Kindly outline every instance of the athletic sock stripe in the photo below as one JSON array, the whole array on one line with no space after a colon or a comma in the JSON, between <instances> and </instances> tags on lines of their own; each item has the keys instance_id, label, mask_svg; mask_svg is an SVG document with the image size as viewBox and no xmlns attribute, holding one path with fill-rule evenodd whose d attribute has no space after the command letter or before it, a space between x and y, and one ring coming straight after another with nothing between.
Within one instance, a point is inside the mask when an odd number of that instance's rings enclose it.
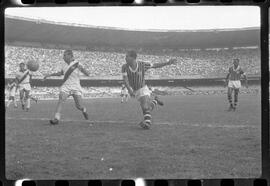
<instances>
[{"instance_id":1,"label":"athletic sock stripe","mask_svg":"<svg viewBox=\"0 0 270 186\"><path fill-rule=\"evenodd\" d=\"M144 120L144 122L151 124L151 120Z\"/></svg>"}]
</instances>

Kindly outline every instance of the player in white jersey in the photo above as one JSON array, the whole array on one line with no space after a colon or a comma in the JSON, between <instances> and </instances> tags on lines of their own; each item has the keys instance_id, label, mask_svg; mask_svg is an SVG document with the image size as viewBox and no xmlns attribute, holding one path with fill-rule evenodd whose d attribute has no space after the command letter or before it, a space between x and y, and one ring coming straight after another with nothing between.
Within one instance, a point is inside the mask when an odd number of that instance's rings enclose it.
<instances>
[{"instance_id":1,"label":"player in white jersey","mask_svg":"<svg viewBox=\"0 0 270 186\"><path fill-rule=\"evenodd\" d=\"M31 87L30 83L32 75L31 73L26 67L25 63L20 63L19 66L20 70L19 71L16 75L16 79L17 79L20 96L20 99L22 106L23 111L25 108L25 103L26 105L26 111L29 111L30 107L30 97Z\"/></svg>"},{"instance_id":2,"label":"player in white jersey","mask_svg":"<svg viewBox=\"0 0 270 186\"><path fill-rule=\"evenodd\" d=\"M6 108L8 108L12 101L13 103L14 101L14 107L17 108L16 93L18 89L17 82L16 84L16 79L14 79L14 80L9 83L8 83L7 87L8 93L8 102L7 100Z\"/></svg>"},{"instance_id":3,"label":"player in white jersey","mask_svg":"<svg viewBox=\"0 0 270 186\"><path fill-rule=\"evenodd\" d=\"M122 84L121 91L121 96L120 94L121 98L121 103L125 102L123 101L127 102L128 100L128 91L124 84Z\"/></svg>"},{"instance_id":4,"label":"player in white jersey","mask_svg":"<svg viewBox=\"0 0 270 186\"><path fill-rule=\"evenodd\" d=\"M58 124L60 120L61 116L62 105L69 96L72 96L75 102L76 108L82 112L85 119L88 120L88 116L86 108L81 105L82 99L82 88L80 84L80 73L82 72L84 75L89 76L89 74L83 67L80 63L74 60L74 58L72 50L65 50L64 53L63 58L66 64L65 65L59 72L54 73L47 75L44 76L44 80L45 79L51 76L60 76L64 75L63 81L61 87L60 86L59 98L57 106L54 117L54 119L50 120L51 125L52 124Z\"/></svg>"}]
</instances>

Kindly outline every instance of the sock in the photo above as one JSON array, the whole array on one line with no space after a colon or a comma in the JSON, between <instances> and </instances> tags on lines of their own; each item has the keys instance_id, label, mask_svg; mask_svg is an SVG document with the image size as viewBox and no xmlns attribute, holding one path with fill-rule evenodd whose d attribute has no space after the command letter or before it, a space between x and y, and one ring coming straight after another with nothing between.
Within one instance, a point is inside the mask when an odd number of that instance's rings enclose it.
<instances>
[{"instance_id":1,"label":"sock","mask_svg":"<svg viewBox=\"0 0 270 186\"><path fill-rule=\"evenodd\" d=\"M60 113L55 113L55 119L60 120L61 116Z\"/></svg>"},{"instance_id":2,"label":"sock","mask_svg":"<svg viewBox=\"0 0 270 186\"><path fill-rule=\"evenodd\" d=\"M82 112L86 112L87 111L85 107L83 107Z\"/></svg>"},{"instance_id":3,"label":"sock","mask_svg":"<svg viewBox=\"0 0 270 186\"><path fill-rule=\"evenodd\" d=\"M26 108L29 109L30 107L30 99L29 97L26 101Z\"/></svg>"},{"instance_id":4,"label":"sock","mask_svg":"<svg viewBox=\"0 0 270 186\"><path fill-rule=\"evenodd\" d=\"M25 103L25 100L23 99L21 99L21 103L24 107Z\"/></svg>"},{"instance_id":5,"label":"sock","mask_svg":"<svg viewBox=\"0 0 270 186\"><path fill-rule=\"evenodd\" d=\"M228 94L228 99L231 107L232 106L233 106L232 102L232 98L231 94Z\"/></svg>"},{"instance_id":6,"label":"sock","mask_svg":"<svg viewBox=\"0 0 270 186\"><path fill-rule=\"evenodd\" d=\"M143 112L144 116L144 122L149 123L147 124L151 124L151 120L152 118L149 110Z\"/></svg>"},{"instance_id":7,"label":"sock","mask_svg":"<svg viewBox=\"0 0 270 186\"><path fill-rule=\"evenodd\" d=\"M151 101L150 105L151 111L154 109L157 104L157 101L155 99Z\"/></svg>"},{"instance_id":8,"label":"sock","mask_svg":"<svg viewBox=\"0 0 270 186\"><path fill-rule=\"evenodd\" d=\"M238 92L236 92L234 96L234 107L236 107L238 102Z\"/></svg>"}]
</instances>

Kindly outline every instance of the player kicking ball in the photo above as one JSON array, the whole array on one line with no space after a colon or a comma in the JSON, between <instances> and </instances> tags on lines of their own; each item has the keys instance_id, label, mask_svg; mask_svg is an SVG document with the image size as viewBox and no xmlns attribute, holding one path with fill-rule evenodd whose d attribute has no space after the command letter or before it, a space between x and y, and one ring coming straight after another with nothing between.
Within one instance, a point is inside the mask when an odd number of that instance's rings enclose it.
<instances>
[{"instance_id":1,"label":"player kicking ball","mask_svg":"<svg viewBox=\"0 0 270 186\"><path fill-rule=\"evenodd\" d=\"M69 96L72 96L74 100L77 109L81 111L85 119L88 120L88 116L86 108L81 105L82 99L82 88L80 84L80 73L82 72L84 75L89 76L89 74L78 61L75 61L72 50L65 50L64 53L63 58L66 64L65 65L62 69L61 71L47 75L44 76L44 80L49 77L54 76L63 76L62 86L60 87L59 98L56 109L54 117L50 122L52 124L58 124L61 118L61 112L63 103L64 103Z\"/></svg>"},{"instance_id":2,"label":"player kicking ball","mask_svg":"<svg viewBox=\"0 0 270 186\"><path fill-rule=\"evenodd\" d=\"M152 123L151 111L154 109L157 104L159 105L163 105L163 104L156 96L153 100L151 97L151 92L145 83L145 73L148 69L153 68L160 68L169 65L176 64L176 59L170 59L168 62L151 64L152 63L137 61L137 53L134 51L128 51L125 58L126 62L127 63L122 66L122 72L123 78L125 85L126 86L131 97L135 97L140 103L141 108L144 116L144 121L140 122L140 126L145 129L149 129Z\"/></svg>"},{"instance_id":3,"label":"player kicking ball","mask_svg":"<svg viewBox=\"0 0 270 186\"><path fill-rule=\"evenodd\" d=\"M248 88L248 84L247 77L243 70L242 69L239 65L239 59L233 59L233 66L229 68L229 73L228 73L226 78L226 82L225 87L227 84L228 88L228 94L227 92L228 100L230 105L228 111L235 111L237 106L238 100L239 90L241 87L241 82L240 80L242 75L245 81L246 88ZM232 101L232 93L234 90L234 104Z\"/></svg>"},{"instance_id":4,"label":"player kicking ball","mask_svg":"<svg viewBox=\"0 0 270 186\"><path fill-rule=\"evenodd\" d=\"M124 84L122 84L121 93L120 97L121 95L121 103L129 101L128 100L128 91Z\"/></svg>"},{"instance_id":5,"label":"player kicking ball","mask_svg":"<svg viewBox=\"0 0 270 186\"><path fill-rule=\"evenodd\" d=\"M18 80L14 79L12 82L7 85L8 95L8 100L6 105L6 109L10 107L9 106L13 101L14 105L14 108L17 108L17 103L15 95L18 89L18 87L16 81Z\"/></svg>"}]
</instances>

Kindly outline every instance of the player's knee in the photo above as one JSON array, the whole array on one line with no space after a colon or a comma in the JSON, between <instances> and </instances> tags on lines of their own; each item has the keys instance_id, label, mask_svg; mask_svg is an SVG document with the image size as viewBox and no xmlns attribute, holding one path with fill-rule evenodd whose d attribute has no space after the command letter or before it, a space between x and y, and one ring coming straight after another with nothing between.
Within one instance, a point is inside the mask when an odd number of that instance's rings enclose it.
<instances>
[{"instance_id":1,"label":"player's knee","mask_svg":"<svg viewBox=\"0 0 270 186\"><path fill-rule=\"evenodd\" d=\"M143 112L149 111L149 106L147 105L142 105L142 108Z\"/></svg>"}]
</instances>

